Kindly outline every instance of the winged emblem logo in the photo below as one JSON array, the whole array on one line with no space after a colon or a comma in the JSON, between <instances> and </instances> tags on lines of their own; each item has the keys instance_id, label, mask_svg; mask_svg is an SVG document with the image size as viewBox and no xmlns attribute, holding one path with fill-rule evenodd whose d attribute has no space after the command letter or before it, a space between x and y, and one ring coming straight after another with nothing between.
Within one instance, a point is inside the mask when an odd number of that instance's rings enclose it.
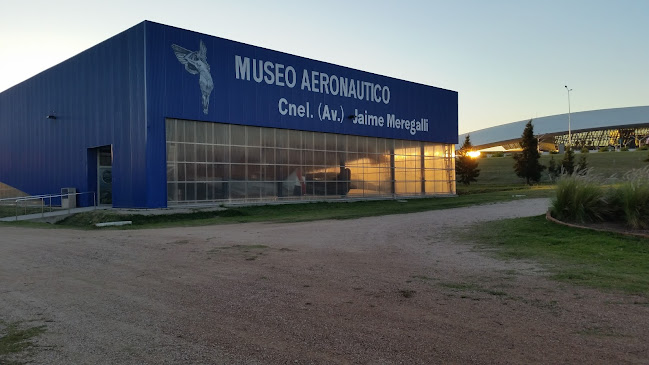
<instances>
[{"instance_id":1,"label":"winged emblem logo","mask_svg":"<svg viewBox=\"0 0 649 365\"><path fill-rule=\"evenodd\" d=\"M184 65L187 72L194 75L199 74L199 85L202 95L203 114L208 114L209 106L209 98L214 86L212 77L210 71L210 66L207 62L207 48L201 39L198 51L191 51L175 44L172 44L171 46L179 62Z\"/></svg>"}]
</instances>

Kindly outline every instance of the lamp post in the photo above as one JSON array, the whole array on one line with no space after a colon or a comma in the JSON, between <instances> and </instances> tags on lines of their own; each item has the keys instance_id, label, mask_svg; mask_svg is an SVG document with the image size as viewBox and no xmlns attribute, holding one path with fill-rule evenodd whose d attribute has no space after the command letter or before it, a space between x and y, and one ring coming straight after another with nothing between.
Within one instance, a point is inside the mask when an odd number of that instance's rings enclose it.
<instances>
[{"instance_id":1,"label":"lamp post","mask_svg":"<svg viewBox=\"0 0 649 365\"><path fill-rule=\"evenodd\" d=\"M570 148L572 146L571 139L571 116L570 97L570 92L573 90L567 87L567 85L563 86L565 87L568 93L569 114L568 117L568 131L569 133L568 144Z\"/></svg>"}]
</instances>

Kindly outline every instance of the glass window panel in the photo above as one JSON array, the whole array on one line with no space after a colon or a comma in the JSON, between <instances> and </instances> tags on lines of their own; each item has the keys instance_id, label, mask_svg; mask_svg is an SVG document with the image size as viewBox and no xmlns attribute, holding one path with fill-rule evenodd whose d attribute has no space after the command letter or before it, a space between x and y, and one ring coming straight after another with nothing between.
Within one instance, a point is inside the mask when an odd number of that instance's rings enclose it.
<instances>
[{"instance_id":1,"label":"glass window panel","mask_svg":"<svg viewBox=\"0 0 649 365\"><path fill-rule=\"evenodd\" d=\"M231 161L234 163L245 163L246 161L246 149L245 147L237 146L232 146L231 149Z\"/></svg>"},{"instance_id":2,"label":"glass window panel","mask_svg":"<svg viewBox=\"0 0 649 365\"><path fill-rule=\"evenodd\" d=\"M347 136L347 151L356 152L358 151L358 137L356 136Z\"/></svg>"},{"instance_id":3,"label":"glass window panel","mask_svg":"<svg viewBox=\"0 0 649 365\"><path fill-rule=\"evenodd\" d=\"M214 137L213 127L214 129L214 123L209 122L205 122L205 143L212 144L216 143L215 142Z\"/></svg>"},{"instance_id":4,"label":"glass window panel","mask_svg":"<svg viewBox=\"0 0 649 365\"><path fill-rule=\"evenodd\" d=\"M255 182L251 183L247 183L246 194L246 198L255 200L260 198L261 196L260 192L261 192L262 187L263 187L261 183Z\"/></svg>"},{"instance_id":5,"label":"glass window panel","mask_svg":"<svg viewBox=\"0 0 649 365\"><path fill-rule=\"evenodd\" d=\"M186 174L186 181L195 181L197 180L196 169L196 164L192 163L187 163L185 164Z\"/></svg>"},{"instance_id":6,"label":"glass window panel","mask_svg":"<svg viewBox=\"0 0 649 365\"><path fill-rule=\"evenodd\" d=\"M231 164L230 167L231 180L245 181L246 177L246 165L244 164Z\"/></svg>"},{"instance_id":7,"label":"glass window panel","mask_svg":"<svg viewBox=\"0 0 649 365\"><path fill-rule=\"evenodd\" d=\"M245 127L240 125L231 125L231 143L232 145L243 146L246 144L245 129Z\"/></svg>"},{"instance_id":8,"label":"glass window panel","mask_svg":"<svg viewBox=\"0 0 649 365\"><path fill-rule=\"evenodd\" d=\"M196 136L196 142L199 143L205 143L207 139L207 122L195 122L194 125Z\"/></svg>"},{"instance_id":9,"label":"glass window panel","mask_svg":"<svg viewBox=\"0 0 649 365\"><path fill-rule=\"evenodd\" d=\"M367 138L367 152L372 153L376 153L377 151L377 138L372 137L368 137L370 138Z\"/></svg>"},{"instance_id":10,"label":"glass window panel","mask_svg":"<svg viewBox=\"0 0 649 365\"><path fill-rule=\"evenodd\" d=\"M347 155L347 161L346 159L347 164L356 165L358 165L361 157L360 156L358 153L354 152L348 152Z\"/></svg>"},{"instance_id":11,"label":"glass window panel","mask_svg":"<svg viewBox=\"0 0 649 365\"><path fill-rule=\"evenodd\" d=\"M323 151L314 151L313 155L314 165L325 165L326 158L325 157L325 152Z\"/></svg>"},{"instance_id":12,"label":"glass window panel","mask_svg":"<svg viewBox=\"0 0 649 365\"><path fill-rule=\"evenodd\" d=\"M278 194L277 191L278 184L275 182L266 182L261 185L260 194L262 199L272 197L277 197Z\"/></svg>"},{"instance_id":13,"label":"glass window panel","mask_svg":"<svg viewBox=\"0 0 649 365\"><path fill-rule=\"evenodd\" d=\"M276 157L276 163L279 164L287 164L289 159L289 151L286 149L278 149L275 151Z\"/></svg>"},{"instance_id":14,"label":"glass window panel","mask_svg":"<svg viewBox=\"0 0 649 365\"><path fill-rule=\"evenodd\" d=\"M185 127L185 135L187 142L194 143L198 142L197 141L197 125L200 123L194 122L186 122Z\"/></svg>"},{"instance_id":15,"label":"glass window panel","mask_svg":"<svg viewBox=\"0 0 649 365\"><path fill-rule=\"evenodd\" d=\"M336 136L336 145L337 151L346 151L347 149L347 136L338 134L334 136Z\"/></svg>"},{"instance_id":16,"label":"glass window panel","mask_svg":"<svg viewBox=\"0 0 649 365\"><path fill-rule=\"evenodd\" d=\"M177 147L176 143L171 143L169 142L166 144L167 148L167 161L177 161L176 157L177 151Z\"/></svg>"},{"instance_id":17,"label":"glass window panel","mask_svg":"<svg viewBox=\"0 0 649 365\"><path fill-rule=\"evenodd\" d=\"M305 150L303 153L303 162L301 162L305 165L313 165L314 163L313 150Z\"/></svg>"},{"instance_id":18,"label":"glass window panel","mask_svg":"<svg viewBox=\"0 0 649 365\"><path fill-rule=\"evenodd\" d=\"M289 156L288 164L290 165L299 166L302 164L302 151L300 150L288 150Z\"/></svg>"},{"instance_id":19,"label":"glass window panel","mask_svg":"<svg viewBox=\"0 0 649 365\"><path fill-rule=\"evenodd\" d=\"M302 148L302 143L301 139L302 135L301 131L291 130L289 130L289 147L298 149Z\"/></svg>"},{"instance_id":20,"label":"glass window panel","mask_svg":"<svg viewBox=\"0 0 649 365\"><path fill-rule=\"evenodd\" d=\"M314 133L313 140L313 149L316 150L324 150L325 148L325 134L323 133Z\"/></svg>"},{"instance_id":21,"label":"glass window panel","mask_svg":"<svg viewBox=\"0 0 649 365\"><path fill-rule=\"evenodd\" d=\"M214 194L214 185L212 182L208 182L207 184L206 182L206 198L208 201L212 201L215 199Z\"/></svg>"},{"instance_id":22,"label":"glass window panel","mask_svg":"<svg viewBox=\"0 0 649 365\"><path fill-rule=\"evenodd\" d=\"M186 141L185 132L185 125L186 123L182 121L177 121L176 127L177 141L184 142Z\"/></svg>"},{"instance_id":23,"label":"glass window panel","mask_svg":"<svg viewBox=\"0 0 649 365\"><path fill-rule=\"evenodd\" d=\"M177 146L176 161L186 161L185 146L186 145L182 143L178 143Z\"/></svg>"},{"instance_id":24,"label":"glass window panel","mask_svg":"<svg viewBox=\"0 0 649 365\"><path fill-rule=\"evenodd\" d=\"M189 162L193 162L197 161L196 152L196 145L194 144L185 144L185 161Z\"/></svg>"},{"instance_id":25,"label":"glass window panel","mask_svg":"<svg viewBox=\"0 0 649 365\"><path fill-rule=\"evenodd\" d=\"M250 181L258 181L262 180L262 172L261 165L255 164L248 164L247 167L247 180Z\"/></svg>"},{"instance_id":26,"label":"glass window panel","mask_svg":"<svg viewBox=\"0 0 649 365\"><path fill-rule=\"evenodd\" d=\"M177 185L174 181L174 183L167 183L167 200L171 202L173 202L178 201L177 196Z\"/></svg>"},{"instance_id":27,"label":"glass window panel","mask_svg":"<svg viewBox=\"0 0 649 365\"><path fill-rule=\"evenodd\" d=\"M218 200L227 199L229 196L229 183L227 182L216 182L211 184L211 187L213 191L213 195L214 199L220 199Z\"/></svg>"},{"instance_id":28,"label":"glass window panel","mask_svg":"<svg viewBox=\"0 0 649 365\"><path fill-rule=\"evenodd\" d=\"M302 133L302 139L303 143L302 144L302 148L312 150L314 149L313 139L314 137L314 132L310 132L304 131Z\"/></svg>"},{"instance_id":29,"label":"glass window panel","mask_svg":"<svg viewBox=\"0 0 649 365\"><path fill-rule=\"evenodd\" d=\"M277 180L280 181L286 180L288 177L290 173L290 171L289 167L284 165L281 165L276 167L277 176Z\"/></svg>"},{"instance_id":30,"label":"glass window panel","mask_svg":"<svg viewBox=\"0 0 649 365\"><path fill-rule=\"evenodd\" d=\"M233 181L229 184L229 188L230 198L235 199L245 199L246 197L246 183L243 181Z\"/></svg>"},{"instance_id":31,"label":"glass window panel","mask_svg":"<svg viewBox=\"0 0 649 365\"><path fill-rule=\"evenodd\" d=\"M206 161L207 151L207 146L204 144L199 144L197 145L196 146L196 161L199 162L204 162Z\"/></svg>"},{"instance_id":32,"label":"glass window panel","mask_svg":"<svg viewBox=\"0 0 649 365\"><path fill-rule=\"evenodd\" d=\"M262 146L269 147L274 147L275 145L275 129L271 128L261 128L262 139L261 144Z\"/></svg>"},{"instance_id":33,"label":"glass window panel","mask_svg":"<svg viewBox=\"0 0 649 365\"><path fill-rule=\"evenodd\" d=\"M330 134L326 133L324 134L325 138L325 149L328 151L336 151L336 140L337 138L335 134Z\"/></svg>"},{"instance_id":34,"label":"glass window panel","mask_svg":"<svg viewBox=\"0 0 649 365\"><path fill-rule=\"evenodd\" d=\"M276 174L275 172L276 166L272 165L263 165L262 167L261 165L262 173L262 180L267 181L275 181L276 179Z\"/></svg>"},{"instance_id":35,"label":"glass window panel","mask_svg":"<svg viewBox=\"0 0 649 365\"><path fill-rule=\"evenodd\" d=\"M185 200L194 201L196 200L196 184L194 183L186 183L185 185L186 189L185 194Z\"/></svg>"},{"instance_id":36,"label":"glass window panel","mask_svg":"<svg viewBox=\"0 0 649 365\"><path fill-rule=\"evenodd\" d=\"M174 163L167 163L167 181L177 181L177 165Z\"/></svg>"},{"instance_id":37,"label":"glass window panel","mask_svg":"<svg viewBox=\"0 0 649 365\"><path fill-rule=\"evenodd\" d=\"M205 183L200 183L196 184L196 200L200 201L204 201L207 200L207 184Z\"/></svg>"},{"instance_id":38,"label":"glass window panel","mask_svg":"<svg viewBox=\"0 0 649 365\"><path fill-rule=\"evenodd\" d=\"M275 149L273 148L263 148L261 151L261 163L270 164L275 164Z\"/></svg>"},{"instance_id":39,"label":"glass window panel","mask_svg":"<svg viewBox=\"0 0 649 365\"><path fill-rule=\"evenodd\" d=\"M214 155L212 159L213 162L230 162L230 147L228 146L227 146L218 145L214 146L213 151Z\"/></svg>"},{"instance_id":40,"label":"glass window panel","mask_svg":"<svg viewBox=\"0 0 649 365\"><path fill-rule=\"evenodd\" d=\"M185 181L187 180L186 176L186 172L185 163L181 163L177 164L177 181Z\"/></svg>"},{"instance_id":41,"label":"glass window panel","mask_svg":"<svg viewBox=\"0 0 649 365\"><path fill-rule=\"evenodd\" d=\"M201 164L196 164L196 181L206 181L208 173L207 174L208 166L209 166L211 171L211 165L203 164L205 163L199 163Z\"/></svg>"},{"instance_id":42,"label":"glass window panel","mask_svg":"<svg viewBox=\"0 0 649 365\"><path fill-rule=\"evenodd\" d=\"M176 126L176 120L174 119L167 119L166 122L166 141L176 141L176 134L175 130Z\"/></svg>"},{"instance_id":43,"label":"glass window panel","mask_svg":"<svg viewBox=\"0 0 649 365\"><path fill-rule=\"evenodd\" d=\"M287 148L288 148L289 144L288 143L288 130L282 129L276 129L275 134L276 147Z\"/></svg>"},{"instance_id":44,"label":"glass window panel","mask_svg":"<svg viewBox=\"0 0 649 365\"><path fill-rule=\"evenodd\" d=\"M261 145L260 128L251 126L246 126L246 130L247 146L259 146Z\"/></svg>"},{"instance_id":45,"label":"glass window panel","mask_svg":"<svg viewBox=\"0 0 649 365\"><path fill-rule=\"evenodd\" d=\"M220 144L229 144L230 142L230 134L229 129L230 125L224 124L214 124L213 131L215 143Z\"/></svg>"},{"instance_id":46,"label":"glass window panel","mask_svg":"<svg viewBox=\"0 0 649 365\"><path fill-rule=\"evenodd\" d=\"M257 147L247 147L246 150L247 159L245 160L249 163L259 163L260 159L261 152L261 148Z\"/></svg>"},{"instance_id":47,"label":"glass window panel","mask_svg":"<svg viewBox=\"0 0 649 365\"><path fill-rule=\"evenodd\" d=\"M218 180L225 181L230 180L230 165L228 164L214 164L216 165L212 165L213 173L214 178L213 176L214 181L220 181Z\"/></svg>"}]
</instances>

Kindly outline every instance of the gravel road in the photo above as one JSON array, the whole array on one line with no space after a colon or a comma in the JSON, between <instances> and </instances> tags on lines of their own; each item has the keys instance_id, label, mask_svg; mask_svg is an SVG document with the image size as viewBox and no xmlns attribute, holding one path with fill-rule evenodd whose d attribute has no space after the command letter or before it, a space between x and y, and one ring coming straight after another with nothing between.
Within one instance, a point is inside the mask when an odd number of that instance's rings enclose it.
<instances>
[{"instance_id":1,"label":"gravel road","mask_svg":"<svg viewBox=\"0 0 649 365\"><path fill-rule=\"evenodd\" d=\"M543 268L531 262L502 261L458 238L457 231L475 222L543 214L547 208L547 199L531 199L482 206L350 220L283 224L258 223L149 230L109 230L89 231L0 227L0 321L47 325L47 331L38 338L38 348L28 359L38 364L432 364L436 363L487 364L592 364L649 363L649 307L647 299L575 287L549 280Z\"/></svg>"}]
</instances>

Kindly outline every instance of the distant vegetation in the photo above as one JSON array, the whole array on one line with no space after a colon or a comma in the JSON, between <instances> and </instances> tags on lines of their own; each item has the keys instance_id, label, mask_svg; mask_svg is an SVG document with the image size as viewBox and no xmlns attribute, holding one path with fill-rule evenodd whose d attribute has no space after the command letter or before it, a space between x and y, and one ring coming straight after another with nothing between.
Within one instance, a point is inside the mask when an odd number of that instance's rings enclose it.
<instances>
[{"instance_id":1,"label":"distant vegetation","mask_svg":"<svg viewBox=\"0 0 649 365\"><path fill-rule=\"evenodd\" d=\"M610 152L604 153L592 152L587 155L587 163L593 174L597 174L608 178L612 176L621 177L627 172L635 168L641 168L647 165L645 161L648 157L647 151L630 151L625 153L615 152ZM477 186L508 185L525 184L524 180L516 176L513 167L515 162L511 157L500 158L488 157L482 156L479 160L481 172L478 181L472 184ZM542 154L539 161L544 167L549 165L551 158L558 164L565 158L565 154ZM544 184L550 184L552 181L546 169L539 183ZM501 151L499 154L505 155ZM457 190L461 190L460 185ZM578 153L577 156L582 157Z\"/></svg>"}]
</instances>

